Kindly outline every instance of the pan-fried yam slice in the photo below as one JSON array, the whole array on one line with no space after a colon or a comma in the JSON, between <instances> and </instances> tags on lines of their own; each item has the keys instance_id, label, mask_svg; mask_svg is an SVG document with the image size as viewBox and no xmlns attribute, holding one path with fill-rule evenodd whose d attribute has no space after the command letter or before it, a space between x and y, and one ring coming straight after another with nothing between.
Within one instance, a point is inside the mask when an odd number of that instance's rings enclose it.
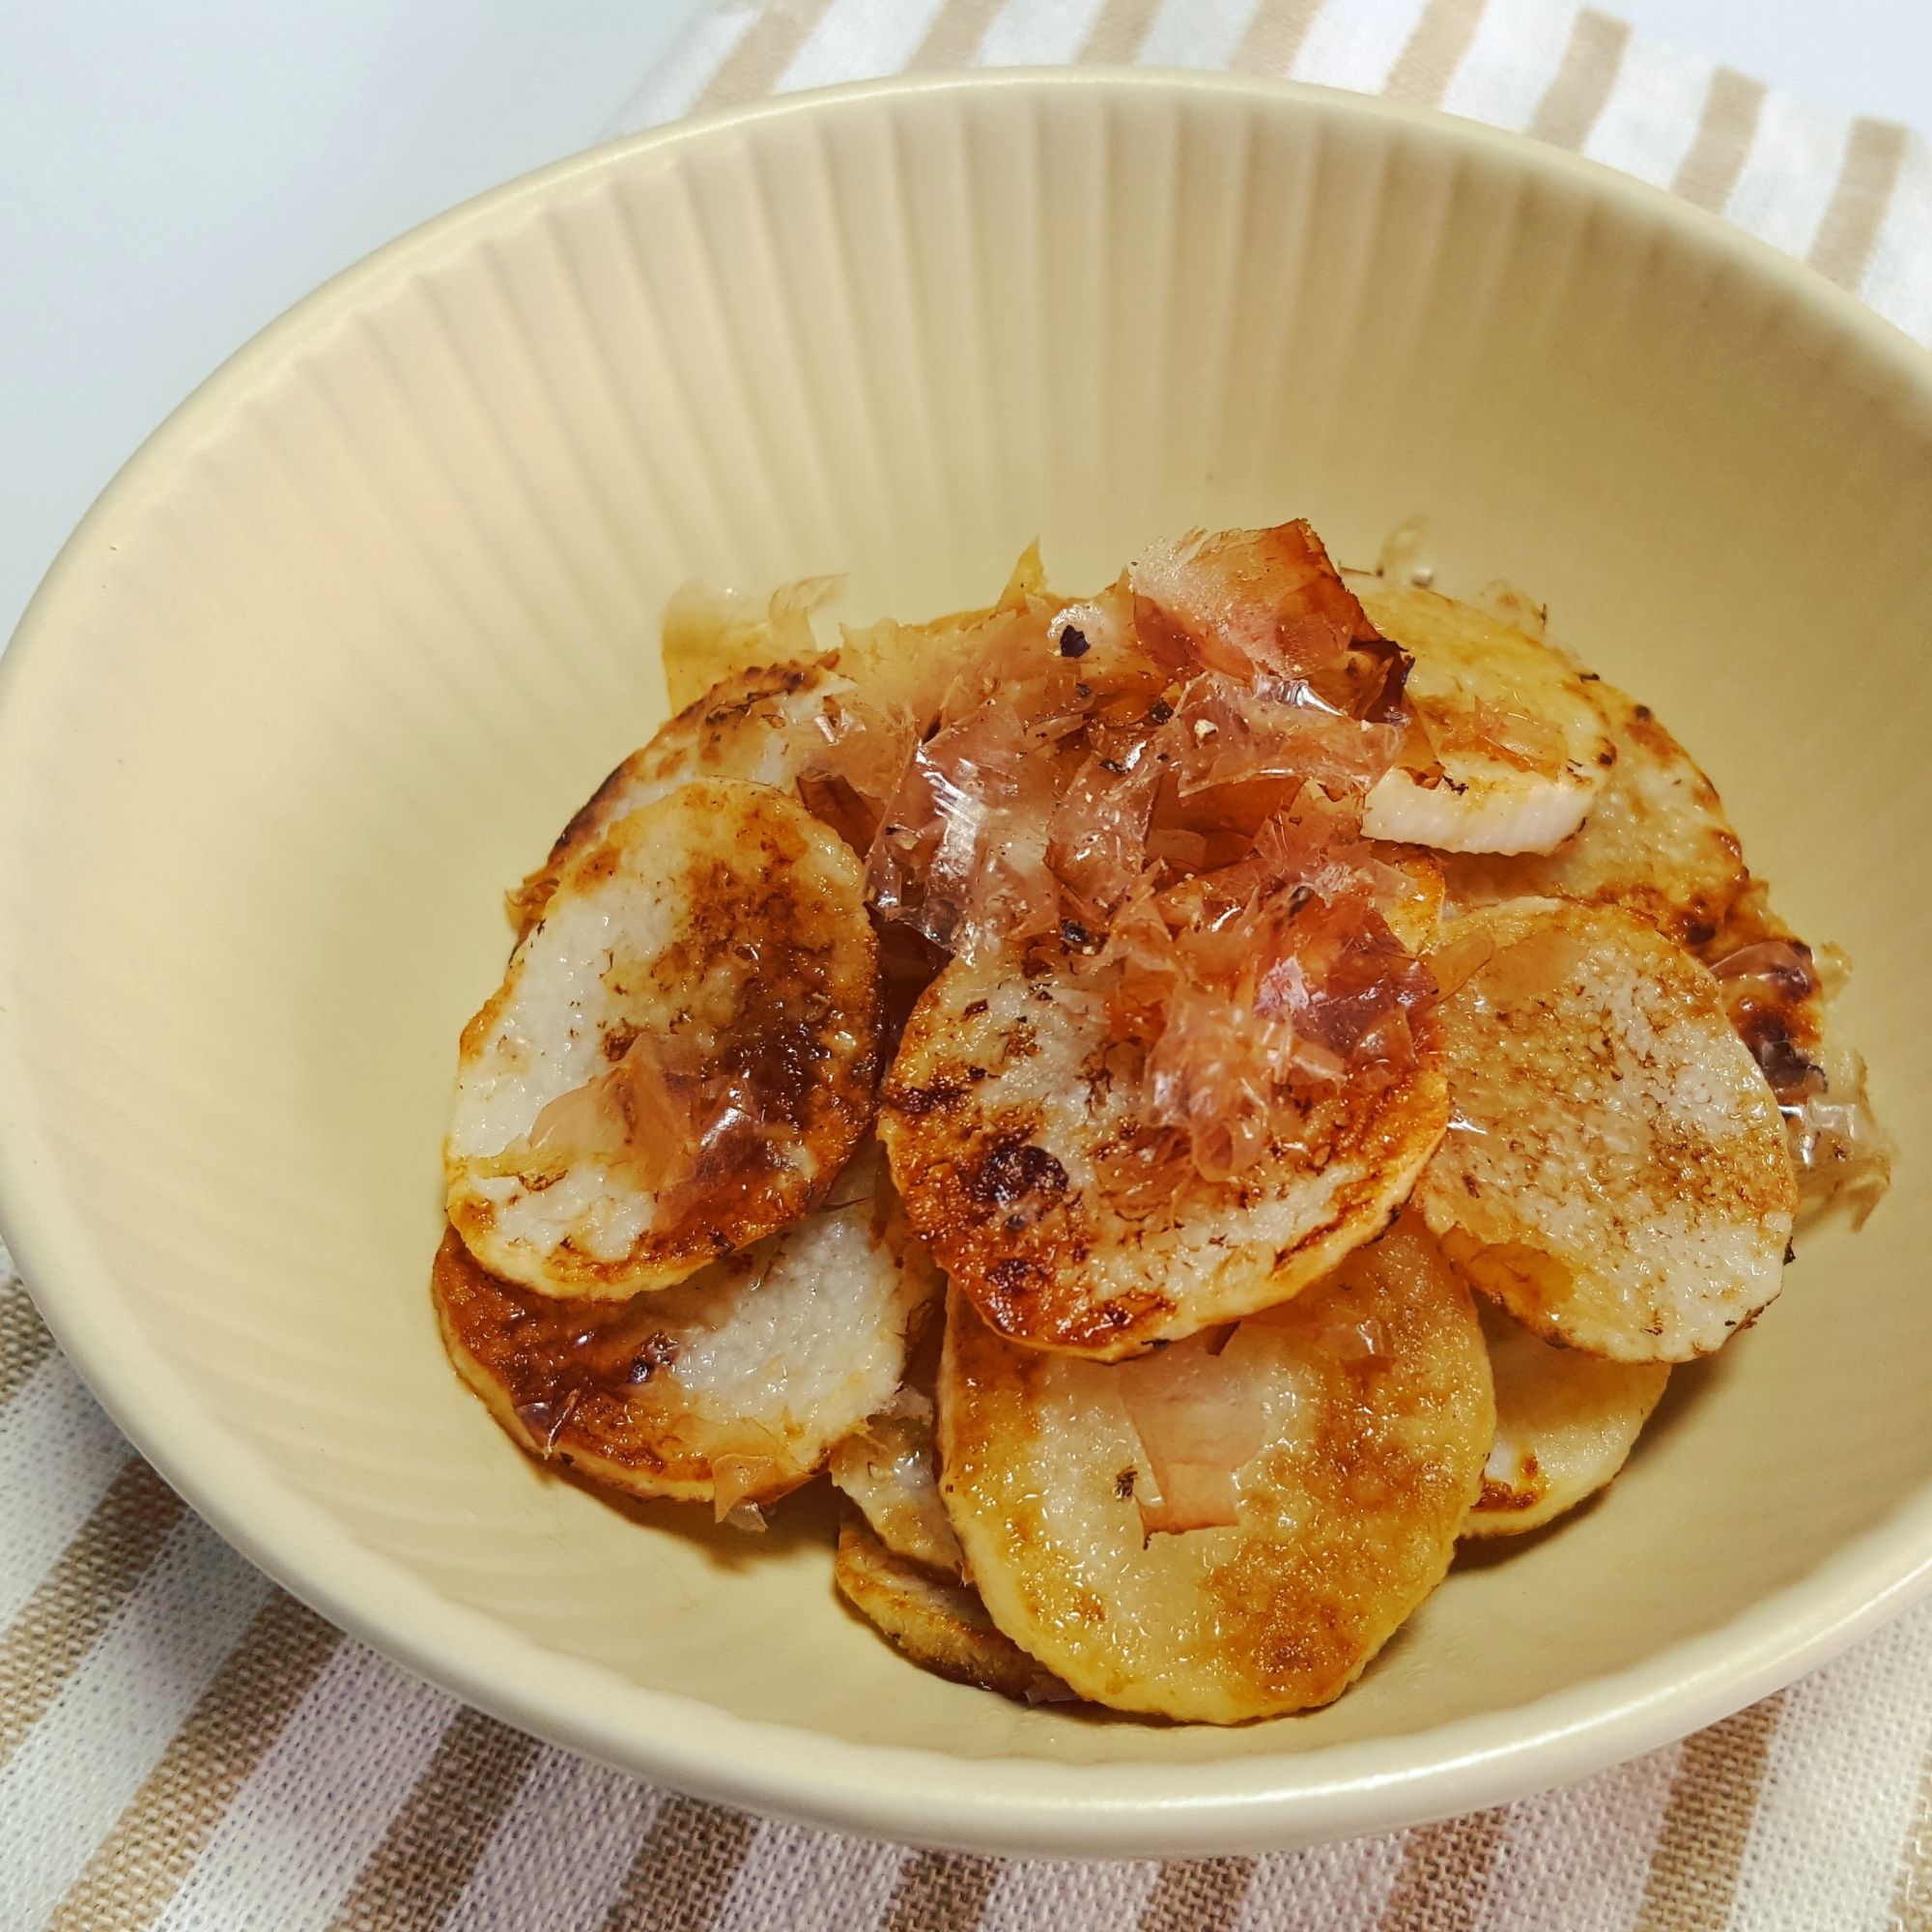
<instances>
[{"instance_id":1,"label":"pan-fried yam slice","mask_svg":"<svg viewBox=\"0 0 1932 1932\"><path fill-rule=\"evenodd\" d=\"M711 1501L721 1519L740 1504L764 1504L789 1492L823 1465L833 1446L890 1398L904 1371L909 1343L935 1306L939 1278L920 1248L881 1223L885 1203L864 1200L819 1212L671 1288L622 1301L564 1301L535 1294L485 1273L451 1232L435 1260L434 1296L445 1346L458 1371L521 1448L632 1494Z\"/></svg>"},{"instance_id":2,"label":"pan-fried yam slice","mask_svg":"<svg viewBox=\"0 0 1932 1932\"><path fill-rule=\"evenodd\" d=\"M1450 1063L1451 1126L1416 1189L1416 1201L1453 1260L1529 1329L1552 1341L1622 1361L1678 1361L1713 1351L1776 1295L1796 1204L1796 1186L1777 1104L1755 1063L1729 1025L1719 986L1707 968L1634 916L1616 909L1528 899L1472 914L1451 927L1433 961L1445 994L1439 1012Z\"/></svg>"},{"instance_id":3,"label":"pan-fried yam slice","mask_svg":"<svg viewBox=\"0 0 1932 1932\"><path fill-rule=\"evenodd\" d=\"M1487 1299L1479 1307L1493 1378L1497 1419L1495 1441L1484 1470L1481 1495L1462 1527L1466 1538L1520 1534L1542 1526L1608 1484L1618 1473L1669 1379L1669 1364L1618 1362L1547 1345Z\"/></svg>"},{"instance_id":4,"label":"pan-fried yam slice","mask_svg":"<svg viewBox=\"0 0 1932 1932\"><path fill-rule=\"evenodd\" d=\"M764 785L715 781L689 785L620 820L567 867L543 919L515 950L504 983L465 1030L445 1159L450 1221L485 1268L545 1294L617 1297L671 1284L816 1207L870 1122L878 1054L878 950L863 902L863 872L849 849L793 800Z\"/></svg>"},{"instance_id":5,"label":"pan-fried yam slice","mask_svg":"<svg viewBox=\"0 0 1932 1932\"><path fill-rule=\"evenodd\" d=\"M1413 657L1402 702L1421 736L1414 754L1378 781L1365 802L1364 832L1371 838L1418 843L1452 852L1548 853L1581 826L1616 758L1605 721L1578 673L1560 654L1495 616L1426 589L1364 589L1361 604L1378 629Z\"/></svg>"},{"instance_id":6,"label":"pan-fried yam slice","mask_svg":"<svg viewBox=\"0 0 1932 1932\"><path fill-rule=\"evenodd\" d=\"M1481 1332L1469 1295L1422 1228L1407 1219L1293 1301L1237 1325L1217 1356L1191 1342L1145 1362L1109 1365L1012 1347L997 1338L953 1291L939 1390L942 1488L977 1587L997 1627L1084 1697L1123 1710L1223 1724L1322 1705L1340 1694L1444 1576L1494 1435L1494 1410ZM1186 1500L1177 1466L1231 1475L1235 1502L1216 1526L1150 1534L1149 1523ZM1171 1495L1148 1507L1156 1453L1154 1435Z\"/></svg>"},{"instance_id":7,"label":"pan-fried yam slice","mask_svg":"<svg viewBox=\"0 0 1932 1932\"><path fill-rule=\"evenodd\" d=\"M1749 882L1739 840L1713 784L1650 710L1599 679L1587 685L1605 721L1615 759L1580 830L1548 855L1454 854L1443 859L1450 909L1465 910L1527 895L1621 905L1693 951L1708 945Z\"/></svg>"},{"instance_id":8,"label":"pan-fried yam slice","mask_svg":"<svg viewBox=\"0 0 1932 1932\"><path fill-rule=\"evenodd\" d=\"M694 781L738 780L789 790L827 741L817 725L856 695L851 682L815 665L783 664L734 672L662 726L647 745L624 760L570 820L542 866L508 895L509 911L522 938L538 922L570 862L596 845L618 820Z\"/></svg>"},{"instance_id":9,"label":"pan-fried yam slice","mask_svg":"<svg viewBox=\"0 0 1932 1932\"><path fill-rule=\"evenodd\" d=\"M998 957L951 965L919 1001L881 1097L879 1130L911 1219L943 1266L999 1333L1026 1345L1117 1360L1290 1297L1383 1227L1434 1150L1448 1116L1439 1056L1425 1041L1412 1067L1383 1084L1345 1078L1311 1096L1299 1142L1273 1139L1262 1158L1225 1181L1203 1178L1175 1135L1146 1119L1135 1048L1120 1037L1106 998L1086 988L1063 966L1023 974Z\"/></svg>"},{"instance_id":10,"label":"pan-fried yam slice","mask_svg":"<svg viewBox=\"0 0 1932 1932\"><path fill-rule=\"evenodd\" d=\"M888 1548L867 1522L854 1513L841 1525L834 1571L835 1584L849 1603L916 1664L951 1681L994 1691L1028 1704L1071 1701L1074 1693L995 1627L973 1587L926 1568Z\"/></svg>"}]
</instances>

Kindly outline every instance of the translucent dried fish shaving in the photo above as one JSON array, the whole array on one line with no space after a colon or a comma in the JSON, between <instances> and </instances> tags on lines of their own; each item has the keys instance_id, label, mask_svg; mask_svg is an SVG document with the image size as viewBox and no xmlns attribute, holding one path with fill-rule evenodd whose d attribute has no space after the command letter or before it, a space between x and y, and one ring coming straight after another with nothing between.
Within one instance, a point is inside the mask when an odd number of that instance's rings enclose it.
<instances>
[{"instance_id":1,"label":"translucent dried fish shaving","mask_svg":"<svg viewBox=\"0 0 1932 1932\"><path fill-rule=\"evenodd\" d=\"M1566 658L1513 624L1427 589L1378 587L1362 591L1364 611L1378 630L1413 658L1402 699L1412 724L1402 762L1378 780L1364 804L1364 830L1374 838L1417 843L1451 852L1548 853L1578 830L1618 755L1586 683Z\"/></svg>"},{"instance_id":2,"label":"translucent dried fish shaving","mask_svg":"<svg viewBox=\"0 0 1932 1932\"><path fill-rule=\"evenodd\" d=\"M435 1300L445 1347L464 1378L521 1448L628 1493L710 1502L718 1519L761 1527L756 1512L822 1468L834 1445L893 1398L922 1326L936 1311L938 1273L906 1230L875 1157L853 1163L830 1207L701 1270L681 1285L620 1301L567 1301L537 1295L485 1272L452 1233L445 1237L434 1268Z\"/></svg>"},{"instance_id":3,"label":"translucent dried fish shaving","mask_svg":"<svg viewBox=\"0 0 1932 1932\"><path fill-rule=\"evenodd\" d=\"M1481 1494L1463 1524L1462 1535L1480 1538L1518 1534L1540 1528L1606 1486L1617 1476L1667 1383L1671 1367L1665 1363L1612 1361L1541 1341L1486 1297L1478 1305L1493 1378L1497 1421L1495 1438L1484 1468Z\"/></svg>"},{"instance_id":4,"label":"translucent dried fish shaving","mask_svg":"<svg viewBox=\"0 0 1932 1932\"><path fill-rule=\"evenodd\" d=\"M962 1556L939 1493L933 1405L929 1397L910 1386L898 1388L891 1402L869 1416L834 1450L829 1467L834 1484L861 1509L872 1531L891 1552L955 1577L961 1574Z\"/></svg>"},{"instance_id":5,"label":"translucent dried fish shaving","mask_svg":"<svg viewBox=\"0 0 1932 1932\"><path fill-rule=\"evenodd\" d=\"M998 1628L1083 1696L1122 1710L1222 1724L1309 1708L1336 1698L1444 1576L1495 1431L1487 1356L1470 1296L1421 1228L1406 1220L1301 1296L1217 1338L1201 1338L1145 1361L1113 1366L1013 1347L997 1338L954 1291L939 1393L944 1494L980 1596ZM1140 1386L1134 1409L1160 1435L1173 1496L1149 1497L1152 1462L1122 1390L1175 1373L1198 1354L1220 1369L1202 1403ZM1234 1491L1234 1520L1197 1528L1151 1529L1147 1515L1185 1503L1175 1470L1213 1471Z\"/></svg>"},{"instance_id":6,"label":"translucent dried fish shaving","mask_svg":"<svg viewBox=\"0 0 1932 1932\"><path fill-rule=\"evenodd\" d=\"M1614 908L1527 899L1471 914L1449 928L1434 961L1446 993L1439 1008L1453 1102L1449 1130L1419 1181L1414 1200L1459 1267L1540 1337L1621 1361L1678 1361L1713 1351L1776 1294L1798 1196L1777 1104L1731 1024L1711 971L1637 918Z\"/></svg>"},{"instance_id":7,"label":"translucent dried fish shaving","mask_svg":"<svg viewBox=\"0 0 1932 1932\"><path fill-rule=\"evenodd\" d=\"M567 866L542 919L518 946L503 984L465 1030L445 1160L450 1222L485 1268L545 1294L617 1297L679 1281L708 1262L785 1226L820 1202L870 1122L880 1048L877 946L862 901L859 865L847 848L789 797L770 787L724 781L691 784L621 819Z\"/></svg>"},{"instance_id":8,"label":"translucent dried fish shaving","mask_svg":"<svg viewBox=\"0 0 1932 1932\"><path fill-rule=\"evenodd\" d=\"M1002 956L949 966L917 1007L881 1096L880 1131L914 1224L992 1328L1014 1341L1114 1360L1289 1297L1379 1230L1408 1191L1447 1122L1446 1084L1429 1008L1435 988L1365 899L1306 885L1264 893L1250 879L1232 889L1225 920L1213 895L1193 895L1202 956L1190 961L1158 909L1117 930L1096 961L1044 944L1017 970ZM1304 869L1326 849L1317 840L1297 849Z\"/></svg>"}]
</instances>

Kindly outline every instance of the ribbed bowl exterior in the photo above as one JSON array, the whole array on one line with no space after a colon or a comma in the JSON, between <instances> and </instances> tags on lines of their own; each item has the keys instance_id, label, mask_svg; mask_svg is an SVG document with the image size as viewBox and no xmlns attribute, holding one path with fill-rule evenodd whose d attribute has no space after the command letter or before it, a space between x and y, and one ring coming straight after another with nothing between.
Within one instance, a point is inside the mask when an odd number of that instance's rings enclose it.
<instances>
[{"instance_id":1,"label":"ribbed bowl exterior","mask_svg":"<svg viewBox=\"0 0 1932 1932\"><path fill-rule=\"evenodd\" d=\"M1932 1551L1932 1299L1924 1293L1928 781L1932 379L1925 356L1807 273L1655 192L1467 124L1287 85L1090 72L843 89L607 148L457 211L340 277L252 344L156 434L71 540L0 668L0 1221L55 1329L117 1420L220 1530L352 1632L512 1720L650 1777L846 1829L977 1849L1144 1856L1285 1847L1497 1802L1662 1742L1788 1680L1917 1592ZM1860 961L1841 1011L1904 1151L1898 1185L1865 1231L1812 1236L1759 1329L1678 1380L1630 1469L1606 1497L1556 1533L1460 1568L1353 1691L1326 1712L1223 1732L1026 1709L914 1672L834 1600L825 1504L807 1495L756 1544L671 1505L617 1510L521 1459L444 1364L426 1295L456 1032L502 969L500 893L665 710L655 627L681 581L762 590L805 574L844 573L841 617L920 616L988 600L1036 535L1058 586L1093 588L1153 536L1305 515L1354 563L1412 514L1429 517L1437 583L1465 592L1506 576L1549 605L1551 633L1653 705L1709 767L1789 919Z\"/></svg>"}]
</instances>

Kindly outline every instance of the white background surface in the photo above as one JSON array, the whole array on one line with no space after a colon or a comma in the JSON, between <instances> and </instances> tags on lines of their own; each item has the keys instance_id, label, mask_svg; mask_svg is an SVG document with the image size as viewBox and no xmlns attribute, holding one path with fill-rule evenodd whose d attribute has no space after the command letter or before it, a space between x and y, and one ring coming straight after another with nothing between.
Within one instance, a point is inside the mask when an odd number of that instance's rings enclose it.
<instances>
[{"instance_id":1,"label":"white background surface","mask_svg":"<svg viewBox=\"0 0 1932 1932\"><path fill-rule=\"evenodd\" d=\"M325 277L440 209L599 138L697 0L0 0L0 639L11 633L35 584L92 498L168 411L248 336ZM1932 5L1926 0L1602 0L1640 32L1722 61L1825 107L1888 116L1932 131Z\"/></svg>"}]
</instances>

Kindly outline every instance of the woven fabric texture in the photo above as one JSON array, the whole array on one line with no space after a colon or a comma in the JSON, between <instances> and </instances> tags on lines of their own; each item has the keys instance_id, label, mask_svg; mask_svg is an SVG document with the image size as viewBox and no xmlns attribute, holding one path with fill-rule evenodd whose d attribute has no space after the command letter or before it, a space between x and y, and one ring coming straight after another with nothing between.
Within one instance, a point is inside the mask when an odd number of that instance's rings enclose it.
<instances>
[{"instance_id":1,"label":"woven fabric texture","mask_svg":"<svg viewBox=\"0 0 1932 1932\"><path fill-rule=\"evenodd\" d=\"M660 1792L531 1741L411 1679L281 1594L186 1510L119 1437L59 1352L0 1252L0 1932L270 1927L275 1932L1088 1932L1139 1926L1145 1932L1747 1932L1932 1928L1932 1604L1909 1614L1812 1678L1678 1745L1518 1804L1384 1837L1262 1859L1082 1865L941 1855L815 1833ZM765 95L912 69L1084 62L1210 68L1320 81L1431 104L1580 151L1714 211L1812 265L1920 341L1932 341L1932 153L1903 127L1819 112L1737 72L1638 39L1612 15L1558 0L713 0L614 121L586 141Z\"/></svg>"}]
</instances>

